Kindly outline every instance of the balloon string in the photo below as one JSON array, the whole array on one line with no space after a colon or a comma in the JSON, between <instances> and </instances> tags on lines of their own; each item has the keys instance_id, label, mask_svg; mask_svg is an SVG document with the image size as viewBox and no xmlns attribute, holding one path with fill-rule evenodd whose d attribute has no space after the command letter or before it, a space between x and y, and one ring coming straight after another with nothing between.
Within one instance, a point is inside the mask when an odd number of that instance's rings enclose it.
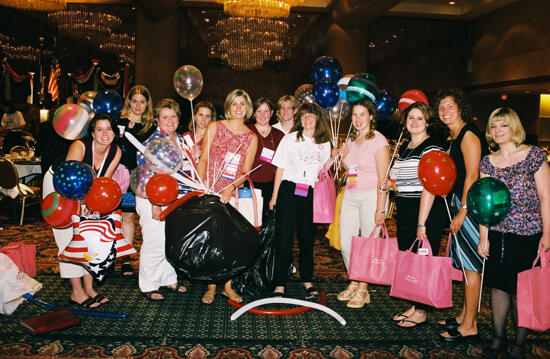
<instances>
[{"instance_id":1,"label":"balloon string","mask_svg":"<svg viewBox=\"0 0 550 359\"><path fill-rule=\"evenodd\" d=\"M242 146L243 144L241 143L233 153L229 161L223 161L225 162L224 166L220 172L219 173L214 182L211 186L209 190L209 192L213 192L213 189L215 185L216 185L220 178L227 168L233 161L233 160ZM227 185L224 189L228 187Z\"/></svg>"},{"instance_id":2,"label":"balloon string","mask_svg":"<svg viewBox=\"0 0 550 359\"><path fill-rule=\"evenodd\" d=\"M193 138L196 146L196 132L195 121L193 107L193 102L191 98L190 102L191 110L191 114L192 120L191 118L192 123L193 133Z\"/></svg>"},{"instance_id":3,"label":"balloon string","mask_svg":"<svg viewBox=\"0 0 550 359\"><path fill-rule=\"evenodd\" d=\"M483 287L484 273L486 260L487 259L483 258L482 270L481 277L480 287L478 305L478 312L480 312L481 307L482 291ZM486 241L485 242L485 249L487 249L488 239L488 228L485 234L485 236Z\"/></svg>"},{"instance_id":4,"label":"balloon string","mask_svg":"<svg viewBox=\"0 0 550 359\"><path fill-rule=\"evenodd\" d=\"M385 182L388 177L389 173L390 170L393 164L395 157L395 156L400 145L399 144L403 135L404 131L404 128L403 128L400 134L393 153L386 171L383 182ZM379 192L380 194L383 190L383 186L381 186L379 190Z\"/></svg>"},{"instance_id":5,"label":"balloon string","mask_svg":"<svg viewBox=\"0 0 550 359\"><path fill-rule=\"evenodd\" d=\"M468 285L468 282L464 267L462 256L458 255L459 258L461 263L462 270L464 277L466 285ZM442 196L444 200L446 207L447 212L450 220L452 223L452 218L446 196ZM457 237L455 233L452 233L455 240L455 241L458 251L464 253L461 248L458 241Z\"/></svg>"},{"instance_id":6,"label":"balloon string","mask_svg":"<svg viewBox=\"0 0 550 359\"><path fill-rule=\"evenodd\" d=\"M331 141L333 145L333 147L337 147L335 143L335 134L334 127L332 121L332 114L329 110L329 121L331 129L331 134L332 136Z\"/></svg>"},{"instance_id":7,"label":"balloon string","mask_svg":"<svg viewBox=\"0 0 550 359\"><path fill-rule=\"evenodd\" d=\"M258 169L258 168L262 166L262 163L251 170L241 176L217 192L217 194L218 194L227 188L243 178L244 178L250 174L251 173Z\"/></svg>"}]
</instances>

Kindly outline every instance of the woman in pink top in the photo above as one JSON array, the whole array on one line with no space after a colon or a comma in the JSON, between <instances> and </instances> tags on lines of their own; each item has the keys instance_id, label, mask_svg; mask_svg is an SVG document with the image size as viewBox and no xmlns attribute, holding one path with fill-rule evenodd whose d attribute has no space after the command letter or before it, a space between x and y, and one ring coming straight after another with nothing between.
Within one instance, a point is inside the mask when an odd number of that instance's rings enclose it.
<instances>
[{"instance_id":1,"label":"woman in pink top","mask_svg":"<svg viewBox=\"0 0 550 359\"><path fill-rule=\"evenodd\" d=\"M352 236L368 236L376 226L383 225L385 218L386 194L385 190L380 190L390 161L389 147L386 139L382 134L375 130L377 116L375 105L368 100L362 100L355 103L352 107L352 123L354 130L351 140L342 145L339 150L343 156L343 164L347 171L347 181L341 209L340 222L340 242L343 259L347 270L349 269L349 262ZM347 306L351 308L361 308L366 303L370 303L370 296L367 289L367 283L351 281L347 289L339 293L337 298L342 301L348 301Z\"/></svg>"},{"instance_id":2,"label":"woman in pink top","mask_svg":"<svg viewBox=\"0 0 550 359\"><path fill-rule=\"evenodd\" d=\"M228 94L224 104L225 120L210 123L203 138L202 151L197 170L199 175L207 187L220 194L220 202L228 203L235 189L245 181L245 178L240 179L241 175L251 171L258 144L258 140L255 134L245 125L245 121L251 117L253 109L250 97L244 90L236 89ZM230 299L240 303L243 299L233 290L229 279L225 284L222 294ZM211 304L214 300L216 289L216 284L208 284L208 290L201 299L204 304Z\"/></svg>"}]
</instances>

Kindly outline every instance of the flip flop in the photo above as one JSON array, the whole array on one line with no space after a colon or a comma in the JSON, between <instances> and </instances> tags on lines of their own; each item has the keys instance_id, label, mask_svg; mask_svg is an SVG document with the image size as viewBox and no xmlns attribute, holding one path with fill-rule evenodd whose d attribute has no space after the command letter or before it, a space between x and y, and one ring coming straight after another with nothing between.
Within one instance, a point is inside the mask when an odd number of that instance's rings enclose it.
<instances>
[{"instance_id":1,"label":"flip flop","mask_svg":"<svg viewBox=\"0 0 550 359\"><path fill-rule=\"evenodd\" d=\"M164 297L160 298L153 298L154 293L155 294L157 294L161 296L163 295L157 290L153 290L153 291L146 292L142 292L140 293L149 299L149 300L154 301L160 301L164 300Z\"/></svg>"},{"instance_id":2,"label":"flip flop","mask_svg":"<svg viewBox=\"0 0 550 359\"><path fill-rule=\"evenodd\" d=\"M399 320L401 321L396 322L396 324L398 327L407 329L417 327L423 325L427 323L427 320L423 322L416 322L411 320L405 319ZM410 326L403 326L398 324L402 323L410 323L414 324Z\"/></svg>"},{"instance_id":3,"label":"flip flop","mask_svg":"<svg viewBox=\"0 0 550 359\"><path fill-rule=\"evenodd\" d=\"M449 337L444 337L442 332L439 337L447 342L458 342L471 340L475 340L479 339L479 334L464 336L456 328L454 329L450 329L446 331L449 335Z\"/></svg>"},{"instance_id":4,"label":"flip flop","mask_svg":"<svg viewBox=\"0 0 550 359\"><path fill-rule=\"evenodd\" d=\"M133 266L128 262L121 264L121 272L123 276L125 276L129 277L134 275L134 273Z\"/></svg>"},{"instance_id":5,"label":"flip flop","mask_svg":"<svg viewBox=\"0 0 550 359\"><path fill-rule=\"evenodd\" d=\"M101 304L102 303L99 303L100 305L93 307L90 306L98 302L95 302L91 297L87 297L84 301L80 302L80 303L74 300L70 299L70 303L76 306L86 309L94 309L98 308Z\"/></svg>"},{"instance_id":6,"label":"flip flop","mask_svg":"<svg viewBox=\"0 0 550 359\"><path fill-rule=\"evenodd\" d=\"M444 323L438 323L438 324L446 329L456 329L461 324L459 323L458 323L455 317L453 317L445 319Z\"/></svg>"},{"instance_id":7,"label":"flip flop","mask_svg":"<svg viewBox=\"0 0 550 359\"><path fill-rule=\"evenodd\" d=\"M278 292L273 292L272 297L283 297L284 295L284 293Z\"/></svg>"},{"instance_id":8,"label":"flip flop","mask_svg":"<svg viewBox=\"0 0 550 359\"><path fill-rule=\"evenodd\" d=\"M392 320L396 322L399 322L408 318L410 317L403 314L400 314L394 317L392 317Z\"/></svg>"},{"instance_id":9,"label":"flip flop","mask_svg":"<svg viewBox=\"0 0 550 359\"><path fill-rule=\"evenodd\" d=\"M164 288L175 293L180 294L187 292L187 288L183 285L179 283L176 283L175 287L167 286L162 287ZM182 288L185 290L180 290Z\"/></svg>"},{"instance_id":10,"label":"flip flop","mask_svg":"<svg viewBox=\"0 0 550 359\"><path fill-rule=\"evenodd\" d=\"M110 301L103 295L98 293L95 297L92 298L92 299L95 303L99 303L101 305L108 304ZM105 299L107 299L108 300L104 302Z\"/></svg>"}]
</instances>

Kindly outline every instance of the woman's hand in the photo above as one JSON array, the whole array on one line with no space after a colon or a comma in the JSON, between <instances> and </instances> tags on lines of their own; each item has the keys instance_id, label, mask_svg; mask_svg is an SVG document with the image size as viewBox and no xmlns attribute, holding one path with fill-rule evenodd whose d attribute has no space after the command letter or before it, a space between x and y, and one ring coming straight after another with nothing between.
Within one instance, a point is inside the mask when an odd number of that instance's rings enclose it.
<instances>
[{"instance_id":1,"label":"woman's hand","mask_svg":"<svg viewBox=\"0 0 550 359\"><path fill-rule=\"evenodd\" d=\"M539 251L549 251L550 249L550 235L543 232L543 234L539 242Z\"/></svg>"},{"instance_id":2,"label":"woman's hand","mask_svg":"<svg viewBox=\"0 0 550 359\"><path fill-rule=\"evenodd\" d=\"M486 236L481 236L480 241L478 245L478 253L483 259L487 259L489 256L489 250L490 244Z\"/></svg>"},{"instance_id":3,"label":"woman's hand","mask_svg":"<svg viewBox=\"0 0 550 359\"><path fill-rule=\"evenodd\" d=\"M201 153L201 149L200 146L196 145L192 147L190 151L193 157L196 161L200 158Z\"/></svg>"},{"instance_id":4,"label":"woman's hand","mask_svg":"<svg viewBox=\"0 0 550 359\"><path fill-rule=\"evenodd\" d=\"M380 226L384 224L385 220L385 212L377 211L376 210L375 217L375 224L376 226Z\"/></svg>"},{"instance_id":5,"label":"woman's hand","mask_svg":"<svg viewBox=\"0 0 550 359\"><path fill-rule=\"evenodd\" d=\"M272 209L272 212L276 204L277 199L274 197L273 196L269 202L269 207L271 211Z\"/></svg>"},{"instance_id":6,"label":"woman's hand","mask_svg":"<svg viewBox=\"0 0 550 359\"><path fill-rule=\"evenodd\" d=\"M381 189L383 191L388 191L392 186L392 182L387 178L382 182L380 190Z\"/></svg>"},{"instance_id":7,"label":"woman's hand","mask_svg":"<svg viewBox=\"0 0 550 359\"><path fill-rule=\"evenodd\" d=\"M466 218L466 212L462 210L453 218L451 222L450 227L451 232L454 234L458 233L460 229Z\"/></svg>"},{"instance_id":8,"label":"woman's hand","mask_svg":"<svg viewBox=\"0 0 550 359\"><path fill-rule=\"evenodd\" d=\"M156 220L160 220L160 214L162 213L162 209L161 207L156 205L152 205L152 218Z\"/></svg>"},{"instance_id":9,"label":"woman's hand","mask_svg":"<svg viewBox=\"0 0 550 359\"><path fill-rule=\"evenodd\" d=\"M222 191L220 195L220 202L226 204L224 203L228 203L232 195L233 189L233 184Z\"/></svg>"},{"instance_id":10,"label":"woman's hand","mask_svg":"<svg viewBox=\"0 0 550 359\"><path fill-rule=\"evenodd\" d=\"M426 234L426 227L424 226L420 226L418 227L417 228L417 238L422 239L428 239L427 235Z\"/></svg>"}]
</instances>

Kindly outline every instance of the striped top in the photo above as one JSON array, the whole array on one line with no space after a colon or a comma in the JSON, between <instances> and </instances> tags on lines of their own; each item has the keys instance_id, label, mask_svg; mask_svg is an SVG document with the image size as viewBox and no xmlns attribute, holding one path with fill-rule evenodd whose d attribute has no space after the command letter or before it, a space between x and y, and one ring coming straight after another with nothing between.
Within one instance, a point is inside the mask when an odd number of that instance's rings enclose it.
<instances>
[{"instance_id":1,"label":"striped top","mask_svg":"<svg viewBox=\"0 0 550 359\"><path fill-rule=\"evenodd\" d=\"M423 188L418 175L418 165L420 160L425 153L436 150L443 150L443 146L439 140L433 137L429 137L413 149L408 148L410 141L403 144L400 149L398 158L393 166L390 174L390 178L396 180L397 196L409 198L420 198Z\"/></svg>"}]
</instances>

